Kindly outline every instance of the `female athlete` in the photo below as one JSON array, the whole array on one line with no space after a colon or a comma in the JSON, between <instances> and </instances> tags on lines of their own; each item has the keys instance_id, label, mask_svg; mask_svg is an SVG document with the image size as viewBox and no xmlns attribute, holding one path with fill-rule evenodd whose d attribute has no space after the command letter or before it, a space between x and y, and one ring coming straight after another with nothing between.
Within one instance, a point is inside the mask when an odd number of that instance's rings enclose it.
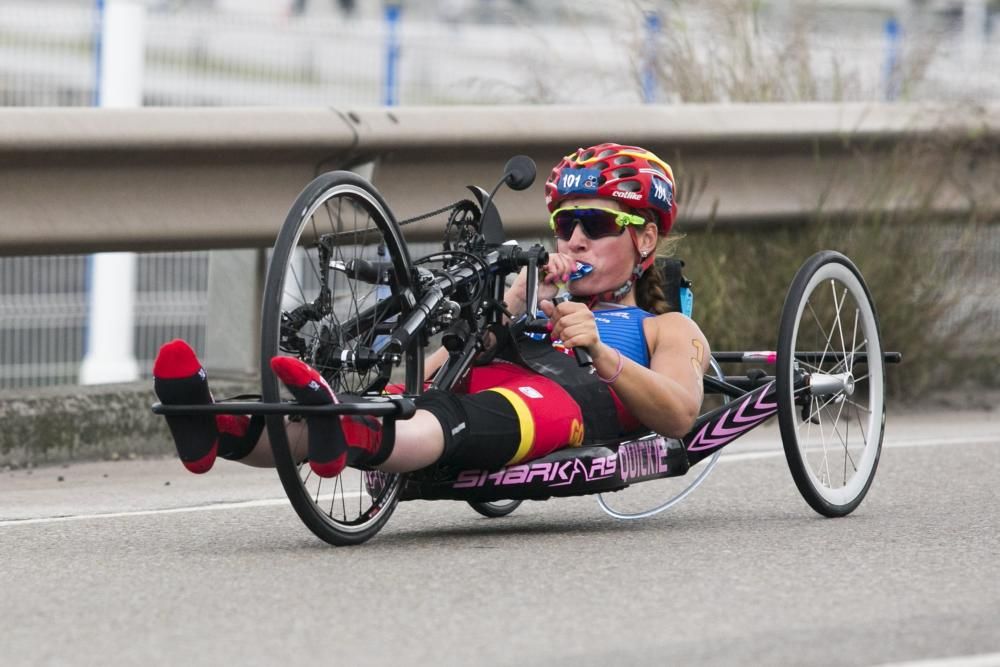
<instances>
[{"instance_id":1,"label":"female athlete","mask_svg":"<svg viewBox=\"0 0 1000 667\"><path fill-rule=\"evenodd\" d=\"M307 458L316 475L336 477L347 465L364 465L390 472L410 472L439 462L468 468L493 469L545 456L558 448L619 439L651 430L669 437L681 437L691 429L703 400L702 378L710 359L709 345L697 324L680 313L668 312L660 271L652 270L658 245L665 240L677 214L673 170L653 153L636 146L605 143L572 152L554 167L545 185L551 228L556 237L556 252L551 253L540 288L541 309L550 320L551 341L507 341L491 362L473 367L458 391L429 390L414 400L418 408L412 419L397 421L394 438L383 438L379 421L370 417L312 417L287 425L296 458ZM183 464L193 473L207 472L218 456L256 466L274 466L262 418L201 415L166 417ZM177 339L163 346L154 365L155 391L164 404L211 403L205 371L188 345ZM271 367L300 404L337 403L337 397L317 371L294 357L274 357ZM526 276L522 271L504 297L514 315L524 312ZM592 356L594 373L583 370L567 352L583 346ZM428 358L426 368L430 376L448 356L442 348ZM555 303L551 299L564 288L574 299ZM591 267L588 274L569 280L578 267Z\"/></svg>"}]
</instances>

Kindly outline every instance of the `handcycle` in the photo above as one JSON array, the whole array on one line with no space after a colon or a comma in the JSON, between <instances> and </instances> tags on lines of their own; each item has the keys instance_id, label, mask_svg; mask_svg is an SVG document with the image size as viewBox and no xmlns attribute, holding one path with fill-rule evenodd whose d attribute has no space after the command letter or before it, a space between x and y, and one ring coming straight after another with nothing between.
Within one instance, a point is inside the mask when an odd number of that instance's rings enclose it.
<instances>
[{"instance_id":1,"label":"handcycle","mask_svg":"<svg viewBox=\"0 0 1000 667\"><path fill-rule=\"evenodd\" d=\"M374 186L354 173L339 171L322 174L309 183L292 205L271 253L262 303L261 397L220 401L211 405L153 405L156 414L241 414L265 416L274 459L284 489L298 516L318 537L334 545L359 545L379 533L401 500L461 500L491 519L510 515L522 501L595 494L606 513L621 519L645 518L677 504L709 475L725 446L777 414L786 460L798 490L812 509L827 517L845 516L858 507L872 483L881 451L885 414L885 364L900 362L900 353L883 352L875 306L860 271L846 256L829 250L809 257L792 279L781 313L776 351L714 352L704 381L705 395L719 395L722 405L699 416L689 434L676 440L651 433L637 438L562 449L542 458L494 470L466 470L442 464L402 475L353 466L331 480L314 475L302 457L301 429L291 430L288 425L309 415L364 415L382 419L384 437L391 437L397 421L415 413L413 398L429 387L453 391L502 329L512 337L546 335L545 322L537 317L538 269L547 262L548 251L538 243L527 248L506 239L493 197L503 184L518 191L531 185L535 172L532 161L520 155L507 163L501 180L491 192L468 185L473 197L400 224ZM305 406L291 400L269 367L276 355L295 355L321 372L341 401L337 405ZM641 482L684 476L692 480L665 501L640 513L613 510L606 497ZM403 224L447 213L441 250L413 259L403 232ZM514 319L502 301L507 277L526 268L528 314ZM424 379L424 353L438 336L449 357L431 378ZM722 363L764 365L739 375L725 375ZM586 351L576 350L581 366L588 363Z\"/></svg>"}]
</instances>

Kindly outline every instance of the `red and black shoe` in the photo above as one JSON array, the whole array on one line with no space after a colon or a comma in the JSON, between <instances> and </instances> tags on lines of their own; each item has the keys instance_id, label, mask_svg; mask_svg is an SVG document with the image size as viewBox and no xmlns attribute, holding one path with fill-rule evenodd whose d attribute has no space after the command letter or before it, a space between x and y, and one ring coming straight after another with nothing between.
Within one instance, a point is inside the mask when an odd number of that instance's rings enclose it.
<instances>
[{"instance_id":1,"label":"red and black shoe","mask_svg":"<svg viewBox=\"0 0 1000 667\"><path fill-rule=\"evenodd\" d=\"M363 416L328 417L311 416L306 418L308 430L308 458L311 469L319 476L327 478L339 475L348 464L375 464L387 458L382 451L381 425L374 418ZM307 405L322 405L338 403L336 395L319 372L300 360L292 357L274 357L271 361L271 368L300 404Z\"/></svg>"},{"instance_id":2,"label":"red and black shoe","mask_svg":"<svg viewBox=\"0 0 1000 667\"><path fill-rule=\"evenodd\" d=\"M190 415L166 417L179 457L186 469L200 475L210 470L218 456L237 461L249 454L255 446L263 429L263 420L258 417L258 423L243 415ZM214 400L208 386L207 374L191 347L184 340L176 339L161 346L154 364L154 391L162 404L187 405L212 404Z\"/></svg>"},{"instance_id":3,"label":"red and black shoe","mask_svg":"<svg viewBox=\"0 0 1000 667\"><path fill-rule=\"evenodd\" d=\"M163 345L159 350L153 369L155 394L163 404L210 404L214 402L207 380L207 374L190 346L184 340L176 339ZM214 415L186 415L165 417L183 465L191 472L199 474L207 472L213 465L217 457L219 433Z\"/></svg>"}]
</instances>

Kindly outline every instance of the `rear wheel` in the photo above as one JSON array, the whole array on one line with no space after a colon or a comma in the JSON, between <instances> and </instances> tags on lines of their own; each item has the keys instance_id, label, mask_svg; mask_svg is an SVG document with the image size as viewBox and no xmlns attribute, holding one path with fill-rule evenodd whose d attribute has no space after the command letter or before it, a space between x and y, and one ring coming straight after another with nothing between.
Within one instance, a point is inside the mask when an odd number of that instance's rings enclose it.
<instances>
[{"instance_id":1,"label":"rear wheel","mask_svg":"<svg viewBox=\"0 0 1000 667\"><path fill-rule=\"evenodd\" d=\"M808 259L793 279L781 314L776 367L776 385L779 423L788 465L799 491L811 507L824 516L835 517L847 515L860 504L871 485L879 460L884 430L885 410L884 363L877 315L872 297L857 267L841 253L822 251Z\"/></svg>"},{"instance_id":2,"label":"rear wheel","mask_svg":"<svg viewBox=\"0 0 1000 667\"><path fill-rule=\"evenodd\" d=\"M295 356L319 370L343 402L380 395L390 381L401 383L407 392L418 392L422 349L417 341L395 362L382 359L373 353L380 337L390 331L394 319L406 314L412 301L412 268L405 242L384 200L368 182L349 172L330 172L313 180L295 200L275 244L266 279L262 317L262 394L265 402L292 400L270 369L270 358L279 355ZM267 428L278 472L290 501L304 523L320 538L334 545L360 544L375 535L389 518L398 501L402 479L399 475L348 468L336 478L324 479L314 475L306 461L306 424L281 417L268 417ZM359 265L375 271L358 271Z\"/></svg>"}]
</instances>

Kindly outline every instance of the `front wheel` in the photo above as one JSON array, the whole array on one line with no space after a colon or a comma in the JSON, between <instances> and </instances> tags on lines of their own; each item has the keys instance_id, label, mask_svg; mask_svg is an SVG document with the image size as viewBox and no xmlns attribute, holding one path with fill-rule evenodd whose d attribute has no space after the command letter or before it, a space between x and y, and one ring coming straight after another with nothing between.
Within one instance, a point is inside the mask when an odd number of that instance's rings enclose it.
<instances>
[{"instance_id":1,"label":"front wheel","mask_svg":"<svg viewBox=\"0 0 1000 667\"><path fill-rule=\"evenodd\" d=\"M877 315L872 297L857 267L843 254L825 250L810 257L794 276L783 306L778 341L776 369L776 384L779 424L790 472L803 498L816 512L829 517L846 516L861 503L873 480L880 457L885 421L884 363Z\"/></svg>"},{"instance_id":2,"label":"front wheel","mask_svg":"<svg viewBox=\"0 0 1000 667\"><path fill-rule=\"evenodd\" d=\"M374 353L380 338L391 332L395 318L405 317L413 300L412 266L404 240L384 200L368 182L349 172L331 172L315 178L296 199L280 232L271 257L264 293L261 344L262 397L266 403L291 399L270 369L270 360L279 354L297 357L318 370L338 395L350 394L357 400L379 395L390 382L403 384L407 392L418 391L422 350L416 342L399 360L386 360ZM314 475L306 461L306 425L280 416L267 418L267 428L278 473L292 505L306 526L322 539L334 545L355 545L370 539L382 528L397 504L402 480L400 475L346 468L337 478L324 479Z\"/></svg>"},{"instance_id":3,"label":"front wheel","mask_svg":"<svg viewBox=\"0 0 1000 667\"><path fill-rule=\"evenodd\" d=\"M481 502L468 502L472 509L483 516L489 518L500 518L508 516L520 506L522 500L501 500L503 501Z\"/></svg>"}]
</instances>

